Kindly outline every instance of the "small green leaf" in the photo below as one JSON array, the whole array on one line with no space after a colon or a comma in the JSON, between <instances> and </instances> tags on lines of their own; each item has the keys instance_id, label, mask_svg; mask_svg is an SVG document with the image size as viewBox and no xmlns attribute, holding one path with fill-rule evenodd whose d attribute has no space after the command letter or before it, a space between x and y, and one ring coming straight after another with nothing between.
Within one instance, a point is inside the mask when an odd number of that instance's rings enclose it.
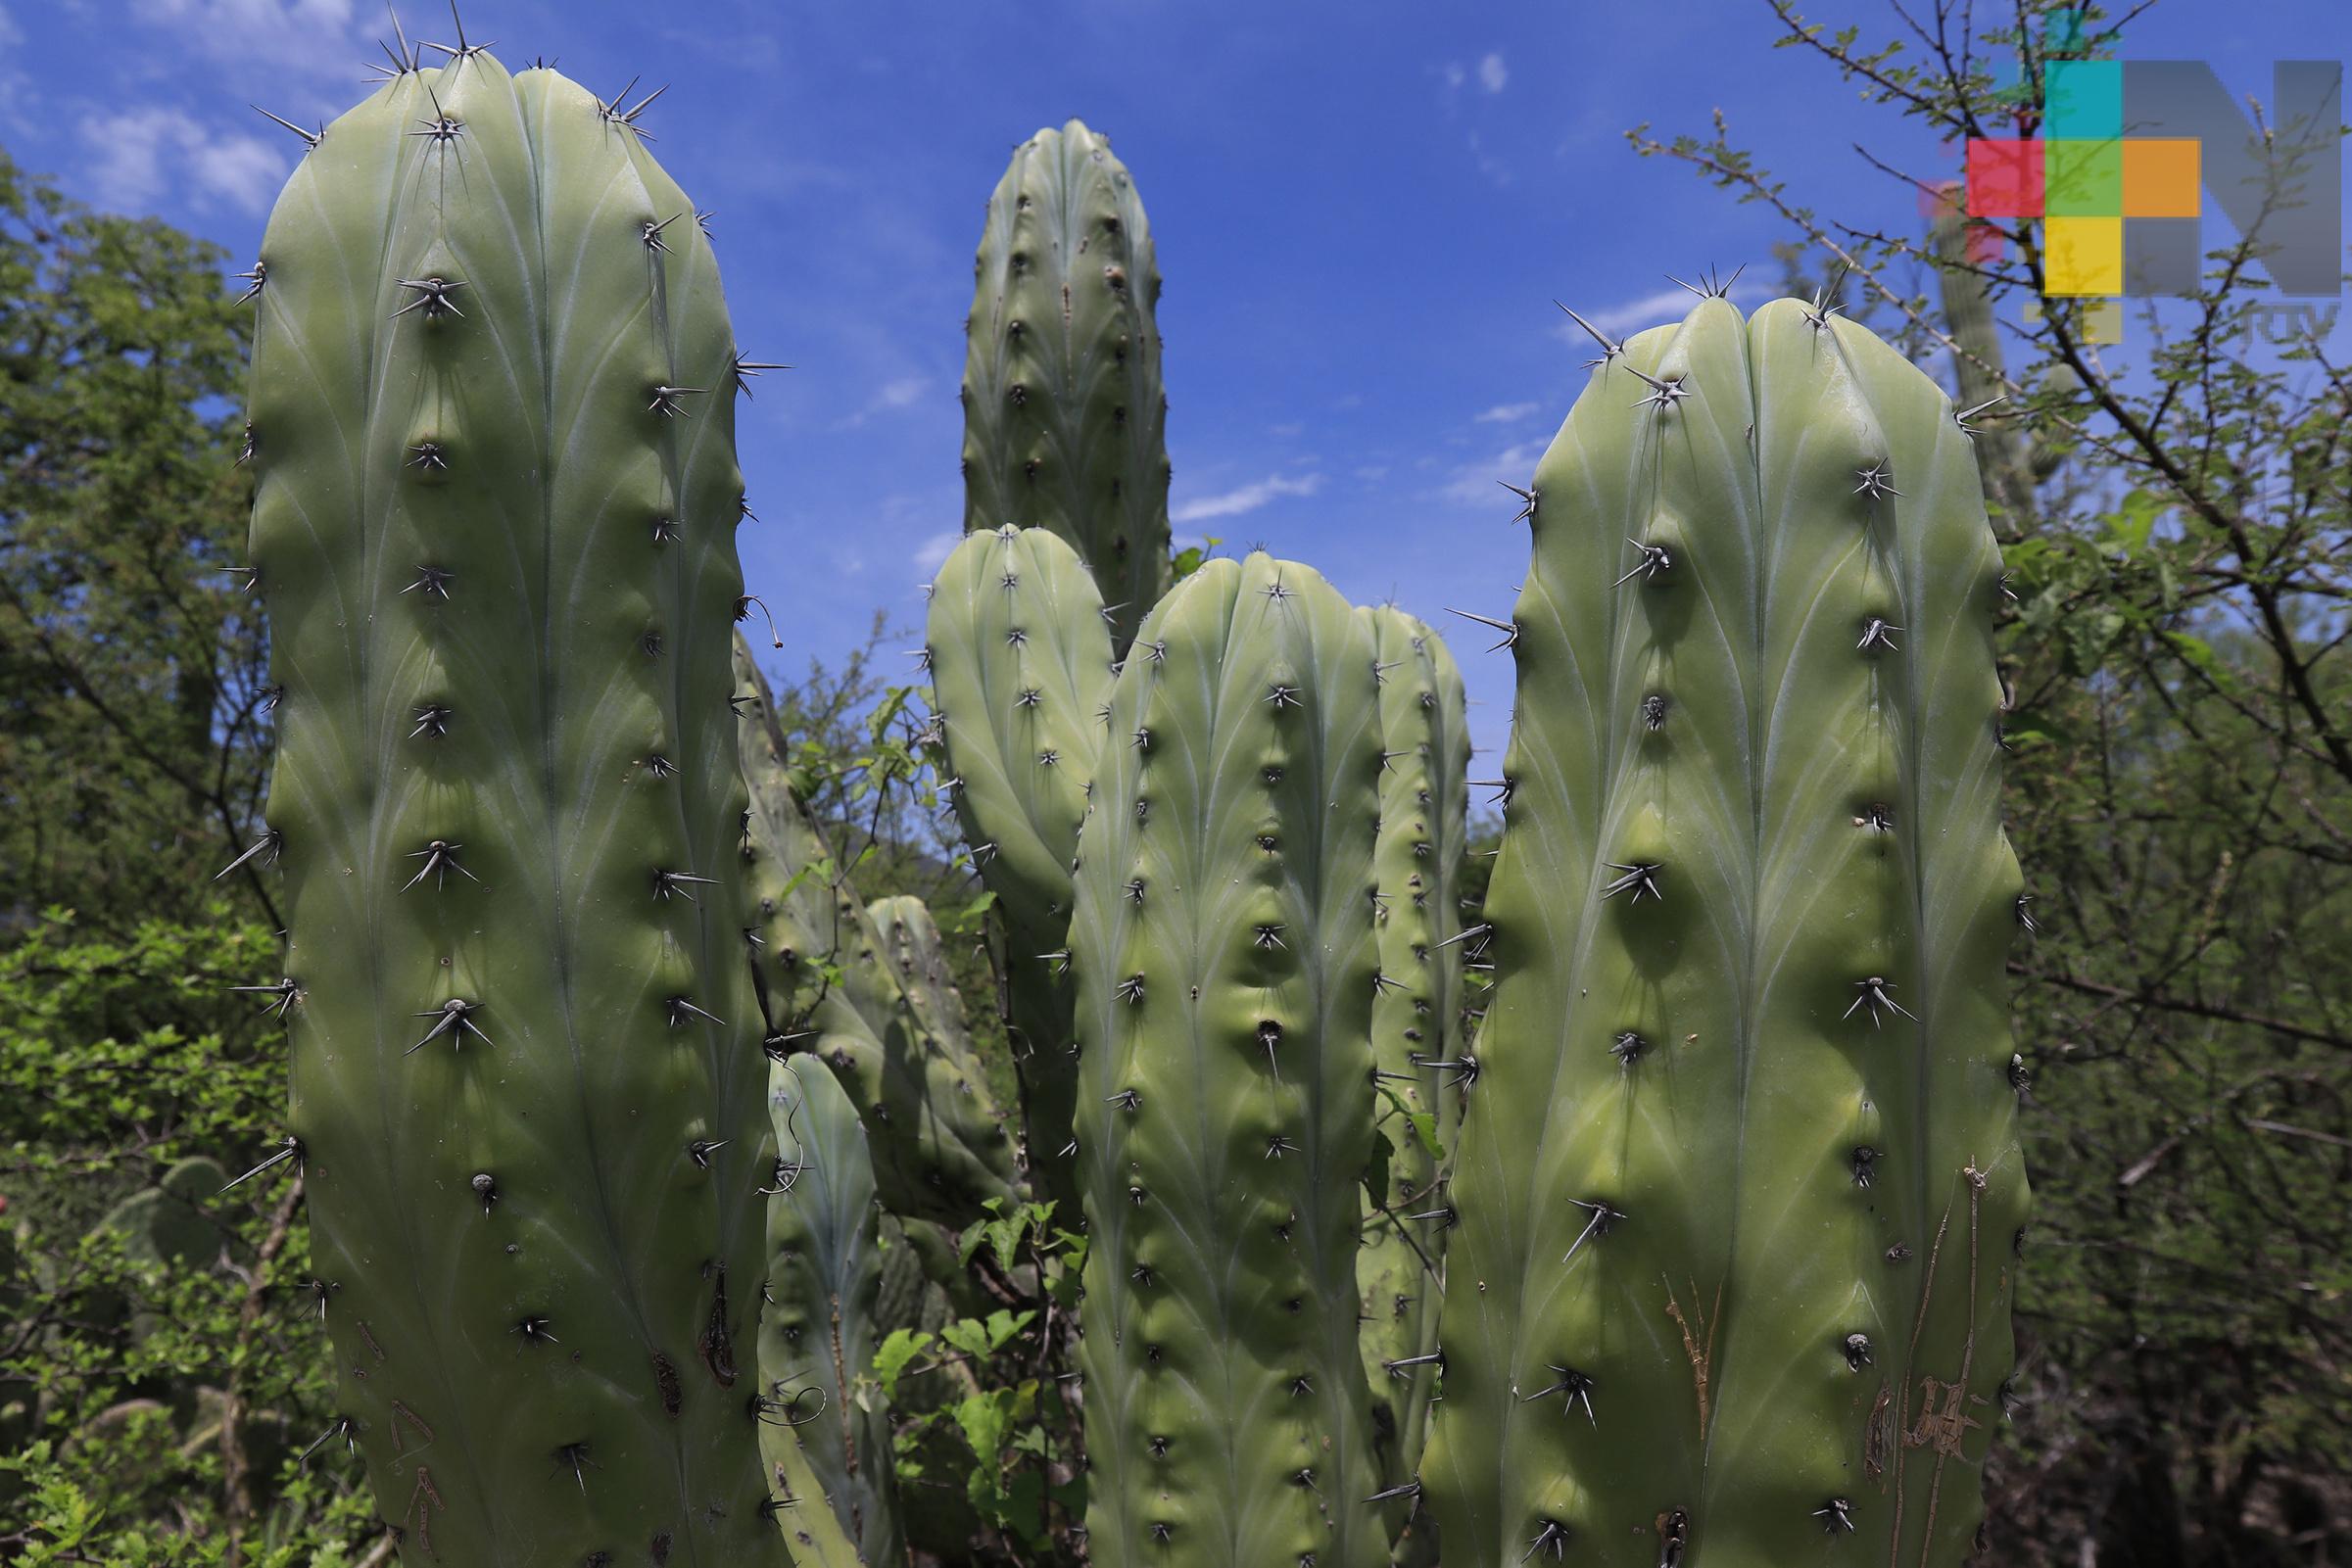
<instances>
[{"instance_id":1,"label":"small green leaf","mask_svg":"<svg viewBox=\"0 0 2352 1568\"><path fill-rule=\"evenodd\" d=\"M1032 1320L1036 1314L1033 1310L1024 1310L1016 1314L1008 1309L1000 1309L990 1314L986 1322L989 1352L998 1351Z\"/></svg>"},{"instance_id":2,"label":"small green leaf","mask_svg":"<svg viewBox=\"0 0 2352 1568\"><path fill-rule=\"evenodd\" d=\"M885 1400L894 1397L896 1382L911 1362L934 1343L935 1335L925 1331L899 1329L893 1331L877 1350L874 1361L874 1373Z\"/></svg>"},{"instance_id":3,"label":"small green leaf","mask_svg":"<svg viewBox=\"0 0 2352 1568\"><path fill-rule=\"evenodd\" d=\"M985 1358L992 1348L988 1330L984 1323L973 1319L959 1319L943 1325L939 1332L942 1341L951 1348L977 1360Z\"/></svg>"}]
</instances>

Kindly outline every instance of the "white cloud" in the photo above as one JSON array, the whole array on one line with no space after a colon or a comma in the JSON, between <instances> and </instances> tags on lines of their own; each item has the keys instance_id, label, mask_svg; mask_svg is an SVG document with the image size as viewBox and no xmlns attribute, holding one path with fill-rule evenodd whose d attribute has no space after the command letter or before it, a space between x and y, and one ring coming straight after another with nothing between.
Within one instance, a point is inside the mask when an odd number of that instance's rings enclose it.
<instances>
[{"instance_id":1,"label":"white cloud","mask_svg":"<svg viewBox=\"0 0 2352 1568\"><path fill-rule=\"evenodd\" d=\"M1541 404L1535 402L1524 402L1494 405L1474 415L1474 422L1500 424L1516 422L1539 411Z\"/></svg>"},{"instance_id":2,"label":"white cloud","mask_svg":"<svg viewBox=\"0 0 2352 1568\"><path fill-rule=\"evenodd\" d=\"M1490 52L1481 59L1478 66L1478 74L1481 87L1489 94L1500 94L1508 83L1508 71L1502 55L1498 52Z\"/></svg>"},{"instance_id":3,"label":"white cloud","mask_svg":"<svg viewBox=\"0 0 2352 1568\"><path fill-rule=\"evenodd\" d=\"M1484 459L1460 466L1438 493L1443 499L1478 507L1514 506L1518 503L1503 490L1500 480L1524 486L1547 445L1541 441L1527 441L1514 444Z\"/></svg>"},{"instance_id":4,"label":"white cloud","mask_svg":"<svg viewBox=\"0 0 2352 1568\"><path fill-rule=\"evenodd\" d=\"M37 114L38 101L30 77L14 63L21 58L24 35L4 5L0 5L0 129L18 132L30 131Z\"/></svg>"},{"instance_id":5,"label":"white cloud","mask_svg":"<svg viewBox=\"0 0 2352 1568\"><path fill-rule=\"evenodd\" d=\"M260 64L348 82L368 58L383 59L365 36L357 0L136 0L133 10L143 23L179 33L188 47L219 61L245 67ZM388 43L393 36L389 19L370 11ZM418 41L419 33L407 34L412 48ZM445 31L432 34L447 41Z\"/></svg>"},{"instance_id":6,"label":"white cloud","mask_svg":"<svg viewBox=\"0 0 2352 1568\"><path fill-rule=\"evenodd\" d=\"M1466 80L1466 73L1464 67L1459 63L1448 63L1442 70L1442 76L1448 90L1455 90L1461 88Z\"/></svg>"},{"instance_id":7,"label":"white cloud","mask_svg":"<svg viewBox=\"0 0 2352 1568\"><path fill-rule=\"evenodd\" d=\"M289 168L287 156L254 135L212 129L184 111L149 107L110 116L84 116L78 133L89 151L91 187L100 205L134 214L146 212L169 189L189 192L200 209L223 206L254 215L267 211Z\"/></svg>"},{"instance_id":8,"label":"white cloud","mask_svg":"<svg viewBox=\"0 0 2352 1568\"><path fill-rule=\"evenodd\" d=\"M929 391L931 384L926 377L910 375L896 378L882 384L861 409L836 422L835 429L858 428L879 415L901 411L916 405Z\"/></svg>"},{"instance_id":9,"label":"white cloud","mask_svg":"<svg viewBox=\"0 0 2352 1568\"><path fill-rule=\"evenodd\" d=\"M914 563L927 575L936 574L965 536L959 531L937 533L924 541L914 555Z\"/></svg>"},{"instance_id":10,"label":"white cloud","mask_svg":"<svg viewBox=\"0 0 2352 1568\"><path fill-rule=\"evenodd\" d=\"M1580 311L1596 328L1615 338L1650 327L1677 322L1687 315L1695 298L1688 290L1676 285L1595 311ZM1769 288L1760 282L1742 282L1731 288L1733 300L1757 300L1771 294ZM1571 321L1562 319L1557 329L1565 340L1582 347L1593 347L1591 339Z\"/></svg>"},{"instance_id":11,"label":"white cloud","mask_svg":"<svg viewBox=\"0 0 2352 1568\"><path fill-rule=\"evenodd\" d=\"M1259 509L1277 498L1312 496L1321 487L1321 474L1308 474L1295 478L1273 476L1217 495L1195 499L1171 509L1171 520L1176 524L1243 514Z\"/></svg>"}]
</instances>

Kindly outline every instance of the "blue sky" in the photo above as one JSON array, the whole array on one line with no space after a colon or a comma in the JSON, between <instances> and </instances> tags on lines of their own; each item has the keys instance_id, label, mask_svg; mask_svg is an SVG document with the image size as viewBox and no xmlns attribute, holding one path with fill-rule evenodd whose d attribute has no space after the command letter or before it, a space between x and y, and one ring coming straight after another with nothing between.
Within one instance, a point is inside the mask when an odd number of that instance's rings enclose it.
<instances>
[{"instance_id":1,"label":"blue sky","mask_svg":"<svg viewBox=\"0 0 2352 1568\"><path fill-rule=\"evenodd\" d=\"M1666 273L1749 263L1743 305L1771 293L1776 219L1625 145L1628 126L1703 133L1715 107L1800 199L1855 223L1917 231L1911 192L1866 166L1850 143L1927 174L1949 159L1808 56L1768 48L1776 27L1765 0L1434 5L1422 0L1124 0L820 5L798 0L467 0L466 27L514 67L541 54L605 96L634 76L671 91L646 115L658 156L715 221L739 339L754 356L793 362L742 410L740 441L759 522L741 534L749 586L773 605L792 659L837 656L863 639L875 608L916 628L922 583L958 529L961 336L984 203L1016 141L1075 114L1109 134L1134 173L1158 239L1176 529L1311 561L1360 601L1390 597L1441 623L1445 605L1506 615L1526 556L1498 477L1521 482L1585 380L1554 298L1621 332L1682 313ZM93 205L166 217L249 258L298 145L246 105L315 122L362 97L384 11L360 0L0 0L0 144ZM2352 54L2343 0L2166 0L2134 26L2126 56L2210 60L2234 93L2268 95L2273 57ZM1511 698L1510 661L1471 627L1448 630L1468 673L1480 745L1500 746ZM1885 0L1821 0L1808 14L1883 35L1896 20ZM410 36L450 37L447 6L407 5Z\"/></svg>"}]
</instances>

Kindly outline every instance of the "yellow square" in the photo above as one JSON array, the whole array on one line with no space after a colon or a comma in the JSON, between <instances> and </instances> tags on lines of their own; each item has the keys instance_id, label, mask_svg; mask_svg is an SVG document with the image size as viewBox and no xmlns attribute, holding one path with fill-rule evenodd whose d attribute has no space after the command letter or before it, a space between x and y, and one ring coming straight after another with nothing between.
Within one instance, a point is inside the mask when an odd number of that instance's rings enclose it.
<instances>
[{"instance_id":1,"label":"yellow square","mask_svg":"<svg viewBox=\"0 0 2352 1568\"><path fill-rule=\"evenodd\" d=\"M2124 292L2123 220L2119 217L2078 217L2054 216L2044 219L2044 243L2046 266L2044 293L2053 296L2119 295Z\"/></svg>"},{"instance_id":2,"label":"yellow square","mask_svg":"<svg viewBox=\"0 0 2352 1568\"><path fill-rule=\"evenodd\" d=\"M2113 345L2124 342L2123 301L2114 297L2090 300L2083 309L2081 323L2084 338L2092 344Z\"/></svg>"},{"instance_id":3,"label":"yellow square","mask_svg":"<svg viewBox=\"0 0 2352 1568\"><path fill-rule=\"evenodd\" d=\"M2196 139L2128 139L2123 142L2123 213L2129 217L2195 217L2200 215L2201 145Z\"/></svg>"}]
</instances>

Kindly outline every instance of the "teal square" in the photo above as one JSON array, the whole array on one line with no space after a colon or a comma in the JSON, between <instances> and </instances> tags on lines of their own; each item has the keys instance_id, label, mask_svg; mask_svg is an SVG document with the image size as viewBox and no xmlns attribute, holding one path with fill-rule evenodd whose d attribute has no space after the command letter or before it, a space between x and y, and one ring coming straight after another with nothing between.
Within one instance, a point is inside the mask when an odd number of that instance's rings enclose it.
<instances>
[{"instance_id":1,"label":"teal square","mask_svg":"<svg viewBox=\"0 0 2352 1568\"><path fill-rule=\"evenodd\" d=\"M2119 138L2123 131L2123 63L2119 61L2051 61L2045 70L2043 139L2065 141L2098 141Z\"/></svg>"},{"instance_id":2,"label":"teal square","mask_svg":"<svg viewBox=\"0 0 2352 1568\"><path fill-rule=\"evenodd\" d=\"M2068 54L2083 50L2085 12L2081 7L2069 7L2053 11L2044 19L2043 47L2046 54Z\"/></svg>"},{"instance_id":3,"label":"teal square","mask_svg":"<svg viewBox=\"0 0 2352 1568\"><path fill-rule=\"evenodd\" d=\"M2123 214L2123 143L2112 141L2042 142L2045 216L2118 217Z\"/></svg>"}]
</instances>

